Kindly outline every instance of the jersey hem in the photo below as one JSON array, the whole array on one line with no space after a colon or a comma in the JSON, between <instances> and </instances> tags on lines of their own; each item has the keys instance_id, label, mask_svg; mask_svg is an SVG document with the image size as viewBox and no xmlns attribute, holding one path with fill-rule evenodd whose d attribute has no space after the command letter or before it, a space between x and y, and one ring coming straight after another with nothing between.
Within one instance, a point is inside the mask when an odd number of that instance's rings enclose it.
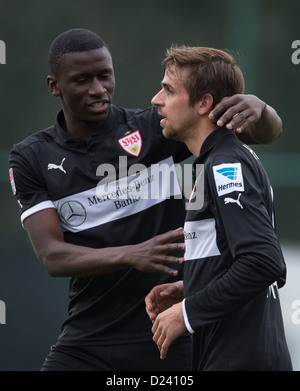
<instances>
[{"instance_id":1,"label":"jersey hem","mask_svg":"<svg viewBox=\"0 0 300 391\"><path fill-rule=\"evenodd\" d=\"M78 346L82 345L87 346L98 346L119 345L137 343L149 342L150 341L154 343L153 341L153 337L152 335L149 335L145 336L131 338L111 339L100 340L96 339L90 340L92 339L86 340L82 339L62 340L59 339L56 344L56 346ZM177 339L179 340L183 340L190 339L190 334L186 333L184 334Z\"/></svg>"}]
</instances>

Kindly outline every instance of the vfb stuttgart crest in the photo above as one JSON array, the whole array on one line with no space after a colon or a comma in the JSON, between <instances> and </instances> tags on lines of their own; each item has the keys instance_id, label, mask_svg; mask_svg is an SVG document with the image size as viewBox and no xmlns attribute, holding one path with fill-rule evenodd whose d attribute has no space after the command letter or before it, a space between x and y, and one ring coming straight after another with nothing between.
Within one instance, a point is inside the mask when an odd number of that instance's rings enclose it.
<instances>
[{"instance_id":1,"label":"vfb stuttgart crest","mask_svg":"<svg viewBox=\"0 0 300 391\"><path fill-rule=\"evenodd\" d=\"M142 139L139 131L138 130L134 132L133 132L118 140L119 143L124 150L130 154L134 156L139 156L142 146Z\"/></svg>"}]
</instances>

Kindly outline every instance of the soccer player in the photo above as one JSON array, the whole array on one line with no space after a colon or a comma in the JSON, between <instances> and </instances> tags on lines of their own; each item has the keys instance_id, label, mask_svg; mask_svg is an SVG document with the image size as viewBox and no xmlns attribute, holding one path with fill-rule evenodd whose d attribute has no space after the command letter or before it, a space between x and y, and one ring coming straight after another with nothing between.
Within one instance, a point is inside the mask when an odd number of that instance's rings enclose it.
<instances>
[{"instance_id":1,"label":"soccer player","mask_svg":"<svg viewBox=\"0 0 300 391\"><path fill-rule=\"evenodd\" d=\"M49 52L50 75L46 78L51 95L59 98L62 106L54 125L35 133L13 146L9 157L11 185L19 204L21 220L38 258L50 275L70 278L68 318L63 322L61 333L42 366L43 371L60 370L190 370L190 338L188 334L183 335L171 348L167 359L163 363L159 358L156 347L152 340L151 322L145 311L144 298L155 285L180 280L183 258L183 226L185 209L177 179L160 181L160 174L171 173L173 166L191 155L184 144L164 138L161 132L160 117L155 106L144 110L119 108L112 104L115 82L112 56L106 44L97 34L85 29L72 29L61 34L52 43ZM252 142L269 143L281 135L281 120L275 110L254 96L237 95L224 100L215 110L214 122L219 119L231 127L240 129L240 136ZM158 197L147 196L157 185L160 193ZM151 172L153 166L161 168L162 172Z\"/></svg>"},{"instance_id":2,"label":"soccer player","mask_svg":"<svg viewBox=\"0 0 300 391\"><path fill-rule=\"evenodd\" d=\"M273 192L267 175L257 155L245 144L238 139L235 133L222 127L218 128L209 120L209 113L223 97L244 92L244 75L230 54L210 47L170 47L164 60L165 72L161 89L152 100L152 104L158 106L158 112L163 118L161 124L165 138L183 142L196 158L194 162L194 193L203 200L200 206L192 196L184 226L186 246L183 281L157 287L145 298L147 311L153 323L153 338L159 348L162 360L166 357L170 344L186 331L192 335L193 353L193 370L204 371L285 371L293 369L286 341L278 289L285 284L286 266L275 231Z\"/></svg>"}]
</instances>

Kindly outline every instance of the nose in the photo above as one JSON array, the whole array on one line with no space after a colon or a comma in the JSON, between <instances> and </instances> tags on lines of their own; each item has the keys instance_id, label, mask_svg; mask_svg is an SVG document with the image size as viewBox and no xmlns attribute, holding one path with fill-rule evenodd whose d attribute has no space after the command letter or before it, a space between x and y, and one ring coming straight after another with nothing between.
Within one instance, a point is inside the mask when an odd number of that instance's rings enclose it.
<instances>
[{"instance_id":1,"label":"nose","mask_svg":"<svg viewBox=\"0 0 300 391\"><path fill-rule=\"evenodd\" d=\"M89 88L89 94L93 96L95 95L97 96L101 96L105 93L107 92L107 91L101 80L100 80L95 77L96 78L93 78Z\"/></svg>"},{"instance_id":2,"label":"nose","mask_svg":"<svg viewBox=\"0 0 300 391\"><path fill-rule=\"evenodd\" d=\"M164 103L162 103L161 94L162 91L160 91L152 98L151 103L152 105L156 106L160 106Z\"/></svg>"}]
</instances>

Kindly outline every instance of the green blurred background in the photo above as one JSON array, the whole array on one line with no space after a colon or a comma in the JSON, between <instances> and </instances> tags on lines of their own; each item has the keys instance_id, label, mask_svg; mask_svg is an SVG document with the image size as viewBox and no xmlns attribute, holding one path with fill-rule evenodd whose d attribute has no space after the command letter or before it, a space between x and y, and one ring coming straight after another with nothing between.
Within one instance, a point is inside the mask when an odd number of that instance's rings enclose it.
<instances>
[{"instance_id":1,"label":"green blurred background","mask_svg":"<svg viewBox=\"0 0 300 391\"><path fill-rule=\"evenodd\" d=\"M300 321L292 321L292 314L300 297L298 285L299 267L299 227L300 209L298 205L300 193L300 133L298 127L300 92L300 66L292 63L292 43L300 38L300 28L299 24L300 0L217 0L213 1L175 0L113 0L109 1L95 0L0 1L0 39L6 43L6 65L0 65L0 188L1 199L0 252L0 300L6 304L6 324L0 324L0 371L33 371L38 370L51 345L55 342L66 314L68 285L67 279L55 279L48 276L35 256L19 220L17 204L12 195L8 175L8 153L13 144L20 141L28 135L52 124L60 107L59 100L52 97L46 86L48 48L55 37L65 30L76 27L88 28L100 34L112 51L117 82L114 103L124 107L148 107L153 95L158 91L163 73L161 64L166 48L174 43L192 46L209 46L230 50L242 57L242 67L246 81L246 93L255 94L275 108L282 119L284 132L281 138L271 145L254 147L266 167L274 188L277 215L278 233L292 271L289 275L291 279L283 290L283 307L288 337L296 371L300 368L300 346L296 349L300 334Z\"/></svg>"}]
</instances>

